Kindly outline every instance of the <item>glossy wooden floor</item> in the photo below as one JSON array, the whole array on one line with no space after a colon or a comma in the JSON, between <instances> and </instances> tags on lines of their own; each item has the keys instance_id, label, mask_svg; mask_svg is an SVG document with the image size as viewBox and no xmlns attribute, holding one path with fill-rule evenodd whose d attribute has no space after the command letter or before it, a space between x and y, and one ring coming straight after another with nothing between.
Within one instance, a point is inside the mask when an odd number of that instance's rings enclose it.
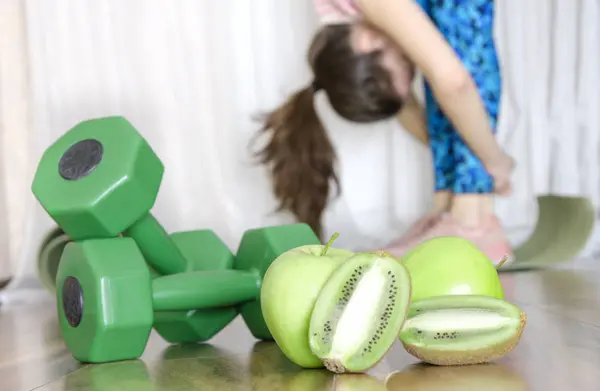
<instances>
[{"instance_id":1,"label":"glossy wooden floor","mask_svg":"<svg viewBox=\"0 0 600 391\"><path fill-rule=\"evenodd\" d=\"M159 337L153 335L142 360L91 366L79 366L65 349L57 328L54 305L51 300L19 308L2 308L0 315L0 390L87 391L132 391L219 390L362 391L397 390L408 391L537 391L600 390L600 268L593 259L557 270L502 275L508 299L522 307L528 314L528 324L520 344L508 357L489 365L445 368L420 365L397 344L382 363L371 371L370 376L335 376L325 371L301 370L286 360L273 343L256 343L238 319L209 344L183 347L166 345Z\"/></svg>"}]
</instances>

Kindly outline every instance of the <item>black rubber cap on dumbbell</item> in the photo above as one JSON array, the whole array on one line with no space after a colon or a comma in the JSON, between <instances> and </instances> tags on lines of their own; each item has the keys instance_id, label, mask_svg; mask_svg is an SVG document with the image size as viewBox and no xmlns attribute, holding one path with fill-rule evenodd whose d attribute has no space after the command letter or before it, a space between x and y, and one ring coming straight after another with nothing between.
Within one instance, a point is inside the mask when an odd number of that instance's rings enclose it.
<instances>
[{"instance_id":1,"label":"black rubber cap on dumbbell","mask_svg":"<svg viewBox=\"0 0 600 391\"><path fill-rule=\"evenodd\" d=\"M64 153L59 162L59 172L62 177L67 180L79 180L89 175L100 163L103 157L103 146L98 140L92 139L85 139L74 144Z\"/></svg>"},{"instance_id":2,"label":"black rubber cap on dumbbell","mask_svg":"<svg viewBox=\"0 0 600 391\"><path fill-rule=\"evenodd\" d=\"M83 316L84 306L84 302L83 291L80 282L74 277L70 276L65 279L63 286L63 294L62 301L65 317L70 326L75 328L79 326Z\"/></svg>"}]
</instances>

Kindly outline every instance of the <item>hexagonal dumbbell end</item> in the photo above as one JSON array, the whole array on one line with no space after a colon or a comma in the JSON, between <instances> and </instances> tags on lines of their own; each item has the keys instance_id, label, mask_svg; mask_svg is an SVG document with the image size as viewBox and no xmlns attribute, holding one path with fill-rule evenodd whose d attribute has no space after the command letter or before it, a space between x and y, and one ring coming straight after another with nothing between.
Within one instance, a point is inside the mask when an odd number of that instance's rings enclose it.
<instances>
[{"instance_id":1,"label":"hexagonal dumbbell end","mask_svg":"<svg viewBox=\"0 0 600 391\"><path fill-rule=\"evenodd\" d=\"M67 346L75 359L84 362L97 363L138 358L143 353L152 328L153 318L153 308L150 272L140 251L133 239L127 238L113 238L109 239L96 239L69 243L65 248L57 275L57 298L60 327Z\"/></svg>"},{"instance_id":2,"label":"hexagonal dumbbell end","mask_svg":"<svg viewBox=\"0 0 600 391\"><path fill-rule=\"evenodd\" d=\"M79 123L61 137L45 151L38 166L32 186L32 191L45 210L73 240L92 238L115 237L147 213L154 205L164 173L164 166L147 142L125 118L116 116L89 120Z\"/></svg>"},{"instance_id":3,"label":"hexagonal dumbbell end","mask_svg":"<svg viewBox=\"0 0 600 391\"><path fill-rule=\"evenodd\" d=\"M278 256L291 249L305 245L317 245L321 244L319 239L307 224L291 224L250 230L244 234L240 243L235 263L235 269L253 271L259 274L261 279L270 265ZM259 293L256 300L247 302L241 305L240 310L246 324L255 338L269 341L272 337L265 323L261 310Z\"/></svg>"}]
</instances>

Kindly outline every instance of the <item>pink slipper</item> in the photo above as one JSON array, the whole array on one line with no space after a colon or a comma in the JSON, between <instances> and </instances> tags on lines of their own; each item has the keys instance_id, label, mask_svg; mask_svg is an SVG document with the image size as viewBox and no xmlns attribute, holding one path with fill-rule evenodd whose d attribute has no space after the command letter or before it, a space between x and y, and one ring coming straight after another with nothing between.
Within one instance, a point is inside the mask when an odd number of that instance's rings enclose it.
<instances>
[{"instance_id":1,"label":"pink slipper","mask_svg":"<svg viewBox=\"0 0 600 391\"><path fill-rule=\"evenodd\" d=\"M419 237L434 226L441 218L441 214L435 213L429 213L414 222L404 234L399 238L390 243L387 247L396 247L403 246L410 243L410 242Z\"/></svg>"},{"instance_id":2,"label":"pink slipper","mask_svg":"<svg viewBox=\"0 0 600 391\"><path fill-rule=\"evenodd\" d=\"M462 225L452 218L448 213L439 218L438 222L421 234L401 244L391 246L385 250L394 256L400 258L407 252L419 244L432 238L444 236L451 236L460 237L469 240L479 248L496 265L506 257L506 264L510 263L513 258L512 250L499 221L495 216L491 216L479 227L473 228Z\"/></svg>"}]
</instances>

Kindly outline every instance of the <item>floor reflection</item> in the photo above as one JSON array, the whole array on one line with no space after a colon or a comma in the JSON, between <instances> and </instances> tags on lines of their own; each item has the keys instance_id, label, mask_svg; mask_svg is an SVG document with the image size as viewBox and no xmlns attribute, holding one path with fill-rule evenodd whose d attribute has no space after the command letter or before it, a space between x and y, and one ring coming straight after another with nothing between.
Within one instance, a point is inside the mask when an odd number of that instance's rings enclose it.
<instances>
[{"instance_id":1,"label":"floor reflection","mask_svg":"<svg viewBox=\"0 0 600 391\"><path fill-rule=\"evenodd\" d=\"M524 379L517 371L502 364L491 364L457 367L440 367L421 364L412 365L402 371L392 373L385 381L387 390L458 391L528 391L529 387Z\"/></svg>"},{"instance_id":2,"label":"floor reflection","mask_svg":"<svg viewBox=\"0 0 600 391\"><path fill-rule=\"evenodd\" d=\"M528 323L520 343L509 355L492 364L460 367L438 367L420 364L403 350L401 343L395 344L385 358L366 375L335 375L325 370L304 370L289 362L273 342L255 342L241 319L237 319L207 344L169 346L154 332L141 359L100 365L82 365L73 360L65 347L56 323L56 304L50 299L46 302L2 308L0 319L0 391L119 391L173 391L177 390L240 391L384 391L562 391L566 390L597 391L600 383L600 277L599 269L573 270L567 269L504 274L502 278L508 299L523 309L528 314Z\"/></svg>"},{"instance_id":3,"label":"floor reflection","mask_svg":"<svg viewBox=\"0 0 600 391\"><path fill-rule=\"evenodd\" d=\"M501 364L490 364L460 367L439 367L422 364L411 365L403 370L394 372L384 379L368 374L352 374L336 375L324 370L301 370L282 357L275 345L268 343L258 343L250 357L248 367L235 356L209 345L166 349L164 359L152 364L147 364L140 360L89 366L84 367L66 377L64 383L42 388L56 390L90 390L99 391L118 390L143 391L206 390L241 390L334 391L399 391L403 390L422 391L530 391L527 384L517 371Z\"/></svg>"}]
</instances>

